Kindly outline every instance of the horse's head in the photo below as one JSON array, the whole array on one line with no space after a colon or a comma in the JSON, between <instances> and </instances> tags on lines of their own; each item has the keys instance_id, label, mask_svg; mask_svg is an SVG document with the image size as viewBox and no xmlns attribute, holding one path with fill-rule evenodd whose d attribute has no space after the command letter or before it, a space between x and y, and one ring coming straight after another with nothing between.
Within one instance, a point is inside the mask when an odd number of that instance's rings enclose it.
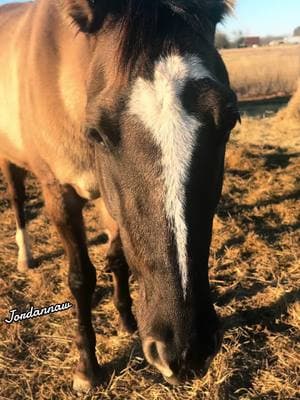
<instances>
[{"instance_id":1,"label":"horse's head","mask_svg":"<svg viewBox=\"0 0 300 400\"><path fill-rule=\"evenodd\" d=\"M139 329L145 355L150 364L155 365L167 379L173 381L190 369L198 373L204 370L220 348L222 334L210 295L208 275L208 259L212 228L213 215L221 193L225 146L231 131L239 117L235 95L230 89L226 70L213 44L215 26L230 5L227 0L180 1L163 0L149 1L97 1L75 0L68 3L75 5L73 16L83 31L88 32L93 54L87 81L87 131L95 146L101 192L110 213L119 226L125 256L138 281L140 294L136 306Z\"/></svg>"}]
</instances>

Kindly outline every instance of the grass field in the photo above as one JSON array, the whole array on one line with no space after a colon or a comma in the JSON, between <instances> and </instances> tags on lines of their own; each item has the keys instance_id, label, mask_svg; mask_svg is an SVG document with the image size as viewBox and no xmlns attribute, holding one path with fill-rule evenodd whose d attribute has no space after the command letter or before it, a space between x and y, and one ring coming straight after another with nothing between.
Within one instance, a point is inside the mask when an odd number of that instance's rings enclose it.
<instances>
[{"instance_id":1,"label":"grass field","mask_svg":"<svg viewBox=\"0 0 300 400\"><path fill-rule=\"evenodd\" d=\"M67 285L67 269L59 240L43 211L39 188L32 178L28 180L29 196L27 211L34 254L40 266L25 276L16 272L16 255L14 217L5 195L5 184L0 180L0 297L0 400L35 399L42 400L103 399L190 400L194 399L217 400L275 399L292 400L299 398L300 357L299 340L300 330L299 211L299 138L300 126L295 124L283 124L275 118L263 120L246 120L234 132L227 153L227 167L223 196L214 225L214 236L210 260L210 275L215 303L226 330L223 347L205 378L179 387L171 387L144 361L138 337L117 333L117 316L111 301L112 284L109 274L103 271L103 256L105 249L98 232L96 211L92 206L86 209L86 215L91 256L97 268L98 281L97 294L99 302L94 311L94 324L97 335L97 357L104 366L110 378L92 394L76 397L71 388L72 371L78 357L74 342L75 317L71 311L11 325L3 324L11 308L26 309L31 303L36 307L72 300Z\"/></svg>"},{"instance_id":2,"label":"grass field","mask_svg":"<svg viewBox=\"0 0 300 400\"><path fill-rule=\"evenodd\" d=\"M236 91L240 100L266 98L281 96L289 96L295 91L297 80L300 76L300 46L295 45L282 46L223 50L221 53L230 73L232 86Z\"/></svg>"}]
</instances>

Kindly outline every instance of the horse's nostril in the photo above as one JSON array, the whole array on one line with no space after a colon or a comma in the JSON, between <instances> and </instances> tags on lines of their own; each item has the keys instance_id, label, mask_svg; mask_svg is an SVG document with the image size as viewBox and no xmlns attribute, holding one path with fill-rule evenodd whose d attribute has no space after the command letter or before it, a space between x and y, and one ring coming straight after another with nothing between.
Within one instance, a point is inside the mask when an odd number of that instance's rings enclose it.
<instances>
[{"instance_id":1,"label":"horse's nostril","mask_svg":"<svg viewBox=\"0 0 300 400\"><path fill-rule=\"evenodd\" d=\"M164 376L164 377L169 378L173 376L174 374L170 366L169 361L167 355L167 350L166 345L160 341L156 341L150 337L144 340L143 346L143 350L146 358L149 363L157 368Z\"/></svg>"},{"instance_id":2,"label":"horse's nostril","mask_svg":"<svg viewBox=\"0 0 300 400\"><path fill-rule=\"evenodd\" d=\"M149 338L145 340L143 344L143 350L146 358L149 363L151 364L157 360L158 356L158 354L155 340L153 340L150 338Z\"/></svg>"},{"instance_id":3,"label":"horse's nostril","mask_svg":"<svg viewBox=\"0 0 300 400\"><path fill-rule=\"evenodd\" d=\"M154 341L150 343L149 343L148 347L149 357L150 358L154 361L157 361L159 359L159 355L157 349L156 342Z\"/></svg>"}]
</instances>

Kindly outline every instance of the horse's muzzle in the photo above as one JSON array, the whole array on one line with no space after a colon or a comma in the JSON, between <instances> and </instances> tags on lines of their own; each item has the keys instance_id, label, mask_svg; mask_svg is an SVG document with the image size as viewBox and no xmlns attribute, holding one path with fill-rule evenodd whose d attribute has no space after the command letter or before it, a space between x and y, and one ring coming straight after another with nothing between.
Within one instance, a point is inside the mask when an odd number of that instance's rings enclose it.
<instances>
[{"instance_id":1,"label":"horse's muzzle","mask_svg":"<svg viewBox=\"0 0 300 400\"><path fill-rule=\"evenodd\" d=\"M171 384L178 384L191 379L203 377L207 372L210 365L214 358L221 348L223 336L223 331L219 329L211 336L211 342L209 346L210 349L204 356L200 350L200 346L194 345L181 353L180 357L173 356L172 351L170 351L168 344L150 337L146 338L143 342L143 351L148 362L159 370L167 382Z\"/></svg>"}]
</instances>

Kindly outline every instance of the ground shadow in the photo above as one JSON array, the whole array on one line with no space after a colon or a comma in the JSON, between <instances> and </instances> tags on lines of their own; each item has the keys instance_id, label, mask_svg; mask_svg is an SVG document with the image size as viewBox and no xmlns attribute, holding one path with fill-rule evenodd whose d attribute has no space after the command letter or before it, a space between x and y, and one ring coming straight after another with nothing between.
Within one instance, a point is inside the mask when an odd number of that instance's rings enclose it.
<instances>
[{"instance_id":1,"label":"ground shadow","mask_svg":"<svg viewBox=\"0 0 300 400\"><path fill-rule=\"evenodd\" d=\"M228 168L227 170L226 168L226 174L233 175L231 176L238 177L244 179L249 179L251 177L252 173L251 171L247 170L241 170L232 168Z\"/></svg>"},{"instance_id":2,"label":"ground shadow","mask_svg":"<svg viewBox=\"0 0 300 400\"><path fill-rule=\"evenodd\" d=\"M234 357L234 362L235 372L223 386L224 398L234 398L232 394L239 390L239 393L236 398L237 400L243 394L240 389L247 391L252 388L253 381L259 369L263 369L267 360L269 368L276 362L276 358L272 353L268 354L260 350L265 348L268 340L268 335L265 328L270 332L275 333L288 333L292 326L286 323L278 322L282 315L287 313L288 307L300 300L300 289L286 293L279 299L275 302L267 306L240 311L230 316L223 319L224 330L242 328L246 334L238 337L238 352ZM270 399L277 398L276 393L270 392L266 398ZM253 328L253 326L259 326L259 330ZM295 342L300 339L295 337Z\"/></svg>"},{"instance_id":3,"label":"ground shadow","mask_svg":"<svg viewBox=\"0 0 300 400\"><path fill-rule=\"evenodd\" d=\"M57 250L47 253L46 253L35 258L35 264L34 268L38 268L39 267L45 262L49 261L53 261L58 258L59 258L64 255L64 250L62 249L57 249Z\"/></svg>"},{"instance_id":4,"label":"ground shadow","mask_svg":"<svg viewBox=\"0 0 300 400\"><path fill-rule=\"evenodd\" d=\"M215 298L215 304L220 307L222 306L226 306L228 304L233 300L239 300L245 298L249 298L254 296L265 288L265 285L257 282L252 285L252 286L248 288L244 288L241 284L239 284L233 289L228 291L222 295L218 295L217 293L213 293L213 298Z\"/></svg>"},{"instance_id":5,"label":"ground shadow","mask_svg":"<svg viewBox=\"0 0 300 400\"><path fill-rule=\"evenodd\" d=\"M277 362L276 353L272 351L266 352L266 348L270 348L269 335L284 336L287 340L296 341L300 339L296 334L295 329L284 316L287 316L288 308L300 300L300 289L295 289L282 295L279 299L270 304L252 308L248 306L250 298L267 289L269 283L258 281L246 288L236 280L236 276L231 277L222 270L227 268L225 264L218 267L217 279L223 280L235 286L222 295L218 295L217 285L213 295L216 304L222 307L227 305L234 300L237 310L233 315L224 317L222 321L225 331L230 330L236 333L234 347L235 351L230 362L234 372L221 388L221 398L230 399L248 398L249 393L259 375L258 370L265 370L267 364L270 368ZM277 180L283 169L292 167L287 173L294 177L297 183L295 158L299 157L300 153L289 152L283 148L271 146L263 146L264 152L261 146L250 146L250 151L245 151L243 157L251 159L251 168L245 163L247 170L243 171L236 168L227 170L229 191L224 193L217 211L218 216L222 219L224 224L228 221L239 228L240 232L223 242L216 254L217 258L222 258L225 254L227 248L243 246L248 234L253 232L273 250L284 245L282 239L283 235L291 234L291 238L300 228L300 222L290 223L284 223L281 214L273 205L278 205L286 201L292 201L292 208L300 196L300 191L297 186L285 188L283 180L282 183L283 191L277 195L272 195L272 191L268 191L268 197L263 194L261 198L251 204L243 204L243 198L237 198L231 186L254 187L261 182L259 173L261 169L262 177ZM239 251L240 259L247 262L254 255L247 245ZM264 399L278 399L277 394L270 391ZM232 348L232 335L228 334L228 347ZM252 174L256 174L255 178L251 179ZM289 204L285 204L286 209Z\"/></svg>"},{"instance_id":6,"label":"ground shadow","mask_svg":"<svg viewBox=\"0 0 300 400\"><path fill-rule=\"evenodd\" d=\"M236 224L246 234L228 239L217 252L217 257L222 257L228 247L241 245L244 243L247 232L252 231L261 237L264 241L273 246L277 240L279 235L286 233L292 233L298 231L300 227L300 223L286 224L282 223L280 216L273 211L267 211L262 215L249 215L249 212L259 207L277 204L289 199L296 200L300 198L300 189L281 196L274 197L268 200L259 201L252 205L246 205L237 203L225 194L216 214L225 221L228 216L234 218ZM277 226L272 226L268 225L268 221L273 221L271 222Z\"/></svg>"},{"instance_id":7,"label":"ground shadow","mask_svg":"<svg viewBox=\"0 0 300 400\"><path fill-rule=\"evenodd\" d=\"M300 300L300 289L296 289L292 291L287 293L282 296L275 302L270 304L270 305L252 309L248 309L238 312L231 316L224 318L222 322L225 328L225 329L229 329L240 328L238 327L257 325L255 324L265 325L270 331L275 332L280 332L280 325L275 321L278 319L284 314L286 314L289 306L295 303ZM284 331L288 325L284 324Z\"/></svg>"},{"instance_id":8,"label":"ground shadow","mask_svg":"<svg viewBox=\"0 0 300 400\"><path fill-rule=\"evenodd\" d=\"M225 242L219 250L217 250L216 255L217 258L220 258L224 256L227 248L234 246L238 246L243 244L245 241L245 236L243 235L239 235L241 236L233 237L232 237Z\"/></svg>"},{"instance_id":9,"label":"ground shadow","mask_svg":"<svg viewBox=\"0 0 300 400\"><path fill-rule=\"evenodd\" d=\"M297 189L290 192L286 193L282 195L274 196L268 199L264 200L260 200L253 204L240 204L232 200L232 199L228 194L224 193L222 197L219 205L217 211L217 215L222 218L227 217L228 214L232 215L254 210L255 208L279 204L287 200L300 200L300 189Z\"/></svg>"},{"instance_id":10,"label":"ground shadow","mask_svg":"<svg viewBox=\"0 0 300 400\"><path fill-rule=\"evenodd\" d=\"M93 296L92 301L92 307L93 309L97 308L100 303L104 300L108 298L112 298L113 292L113 288L112 286L108 286L102 287L104 286L96 286Z\"/></svg>"},{"instance_id":11,"label":"ground shadow","mask_svg":"<svg viewBox=\"0 0 300 400\"><path fill-rule=\"evenodd\" d=\"M300 221L299 223L291 224L280 224L279 226L273 227L266 226L264 222L262 216L262 219L257 224L257 220L255 225L254 230L260 237L266 241L271 245L274 245L278 239L278 236L285 233L292 232L297 232L300 228Z\"/></svg>"},{"instance_id":12,"label":"ground shadow","mask_svg":"<svg viewBox=\"0 0 300 400\"><path fill-rule=\"evenodd\" d=\"M31 221L37 218L40 214L41 210L44 206L44 205L43 201L39 200L37 198L30 204L27 203L25 206L25 217L27 222Z\"/></svg>"},{"instance_id":13,"label":"ground shadow","mask_svg":"<svg viewBox=\"0 0 300 400\"><path fill-rule=\"evenodd\" d=\"M300 153L288 153L286 149L278 148L272 153L264 155L265 160L264 165L264 166L268 171L273 170L279 168L283 169L288 167L290 164L290 159L292 158L296 158L300 156Z\"/></svg>"},{"instance_id":14,"label":"ground shadow","mask_svg":"<svg viewBox=\"0 0 300 400\"><path fill-rule=\"evenodd\" d=\"M107 234L105 233L100 233L100 234L88 241L88 246L93 246L107 244L107 243L109 239Z\"/></svg>"}]
</instances>

